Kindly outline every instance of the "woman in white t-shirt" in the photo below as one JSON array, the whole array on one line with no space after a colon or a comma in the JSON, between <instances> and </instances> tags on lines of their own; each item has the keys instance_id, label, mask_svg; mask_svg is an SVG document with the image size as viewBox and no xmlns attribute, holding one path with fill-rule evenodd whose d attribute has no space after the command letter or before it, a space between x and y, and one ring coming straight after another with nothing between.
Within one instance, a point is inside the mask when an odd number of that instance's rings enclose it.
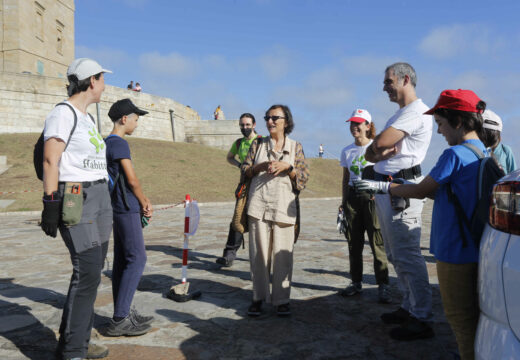
<instances>
[{"instance_id":1,"label":"woman in white t-shirt","mask_svg":"<svg viewBox=\"0 0 520 360\"><path fill-rule=\"evenodd\" d=\"M103 74L110 71L103 69L96 61L82 57L73 61L66 71L69 83L67 87L69 98L55 107L46 118L44 130L43 182L44 190L41 227L48 236L56 237L58 229L70 253L73 271L59 331L60 335L56 354L59 359L88 358L101 358L108 355L108 349L104 346L89 344L94 317L94 306L112 226L112 210L107 180L105 145L103 139L97 131L94 121L87 112L89 104L98 103L105 87Z\"/></svg>"},{"instance_id":2,"label":"woman in white t-shirt","mask_svg":"<svg viewBox=\"0 0 520 360\"><path fill-rule=\"evenodd\" d=\"M376 281L379 286L379 301L383 303L389 303L391 299L388 286L388 270L386 254L378 220L375 210L375 200L372 192L356 192L352 186L354 181L360 179L370 171L373 164L367 161L364 156L367 148L375 137L376 131L369 112L363 109L356 109L346 122L350 122L350 130L355 142L342 150L340 164L343 168L342 197L342 203L341 208L344 212L347 225L345 235L348 242L351 282L346 288L340 291L341 296L352 296L362 292L363 261L362 255L364 244L364 233L367 232L374 259L374 266Z\"/></svg>"}]
</instances>

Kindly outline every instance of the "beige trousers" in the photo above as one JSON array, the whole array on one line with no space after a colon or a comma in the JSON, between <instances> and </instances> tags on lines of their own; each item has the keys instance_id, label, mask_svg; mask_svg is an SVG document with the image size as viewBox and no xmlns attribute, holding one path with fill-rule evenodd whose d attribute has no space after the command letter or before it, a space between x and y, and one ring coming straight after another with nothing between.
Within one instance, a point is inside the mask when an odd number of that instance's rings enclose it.
<instances>
[{"instance_id":1,"label":"beige trousers","mask_svg":"<svg viewBox=\"0 0 520 360\"><path fill-rule=\"evenodd\" d=\"M293 264L294 225L262 220L249 216L249 245L251 275L253 283L253 301L263 300L267 303L271 302L276 306L290 302L290 295ZM270 289L270 277L271 263L272 265L272 296Z\"/></svg>"}]
</instances>

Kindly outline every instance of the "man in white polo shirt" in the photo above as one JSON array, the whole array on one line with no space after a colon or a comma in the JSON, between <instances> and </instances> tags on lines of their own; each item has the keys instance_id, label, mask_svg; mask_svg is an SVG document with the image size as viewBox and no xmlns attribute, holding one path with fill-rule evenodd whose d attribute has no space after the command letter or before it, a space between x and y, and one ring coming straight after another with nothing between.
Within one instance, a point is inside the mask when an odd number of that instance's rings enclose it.
<instances>
[{"instance_id":1,"label":"man in white polo shirt","mask_svg":"<svg viewBox=\"0 0 520 360\"><path fill-rule=\"evenodd\" d=\"M409 206L404 210L392 204L388 194L376 194L376 210L380 223L388 259L394 265L403 297L400 308L393 312L382 314L381 318L385 323L401 325L390 331L390 337L399 340L411 340L431 337L435 335L430 325L432 317L431 305L432 307L431 290L425 260L421 253L420 245L421 227L421 216L424 200L409 199ZM391 102L397 103L400 108L387 122L384 129L374 140L372 144L367 150L365 156L367 160L375 163L376 181L389 181L399 178L419 183L422 179L420 163L424 160L432 135L432 116L422 114L430 108L415 95L416 73L412 66L406 63L396 63L387 67L385 74L383 91L387 92Z\"/></svg>"}]
</instances>

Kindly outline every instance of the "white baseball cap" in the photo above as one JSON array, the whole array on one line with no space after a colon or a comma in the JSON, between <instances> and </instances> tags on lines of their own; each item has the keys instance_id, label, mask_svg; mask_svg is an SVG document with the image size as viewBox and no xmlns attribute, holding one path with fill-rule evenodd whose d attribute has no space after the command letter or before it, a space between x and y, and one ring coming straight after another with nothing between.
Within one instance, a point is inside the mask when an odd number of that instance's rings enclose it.
<instances>
[{"instance_id":1,"label":"white baseball cap","mask_svg":"<svg viewBox=\"0 0 520 360\"><path fill-rule=\"evenodd\" d=\"M485 110L482 115L484 121L483 126L485 129L496 130L501 132L502 130L502 121L500 117L494 112L490 110Z\"/></svg>"},{"instance_id":2,"label":"white baseball cap","mask_svg":"<svg viewBox=\"0 0 520 360\"><path fill-rule=\"evenodd\" d=\"M67 76L74 75L79 79L77 80L83 80L88 78L99 73L112 73L112 71L102 68L100 64L93 60L88 58L78 58L73 61L69 66L67 72Z\"/></svg>"},{"instance_id":3,"label":"white baseball cap","mask_svg":"<svg viewBox=\"0 0 520 360\"><path fill-rule=\"evenodd\" d=\"M362 109L357 109L355 110L354 110L351 116L346 122L353 121L351 122L362 123L366 122L371 123L372 121L370 113L366 110Z\"/></svg>"}]
</instances>

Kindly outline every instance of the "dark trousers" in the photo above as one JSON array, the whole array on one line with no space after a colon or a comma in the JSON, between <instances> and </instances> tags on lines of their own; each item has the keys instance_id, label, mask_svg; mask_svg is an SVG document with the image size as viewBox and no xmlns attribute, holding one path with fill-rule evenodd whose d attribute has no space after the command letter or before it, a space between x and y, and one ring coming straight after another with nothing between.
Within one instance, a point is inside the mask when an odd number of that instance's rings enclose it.
<instances>
[{"instance_id":1,"label":"dark trousers","mask_svg":"<svg viewBox=\"0 0 520 360\"><path fill-rule=\"evenodd\" d=\"M232 226L230 225L227 242L226 243L223 256L229 259L230 260L234 260L236 256L237 251L243 243L244 239L243 234L234 230Z\"/></svg>"},{"instance_id":2,"label":"dark trousers","mask_svg":"<svg viewBox=\"0 0 520 360\"><path fill-rule=\"evenodd\" d=\"M388 263L380 228L375 208L375 201L372 194L366 193L357 194L353 188L350 188L348 193L347 204L344 204L345 213L348 224L347 234L345 236L348 241L349 253L350 271L353 282L361 282L363 275L363 259L362 255L365 238L364 233L367 232L369 242L374 258L374 270L377 284L388 284Z\"/></svg>"},{"instance_id":3,"label":"dark trousers","mask_svg":"<svg viewBox=\"0 0 520 360\"><path fill-rule=\"evenodd\" d=\"M80 253L76 253L71 241L65 237L64 240L70 252L73 271L67 296L64 306L60 329L59 328L60 337L58 345L58 353L61 353L64 358L85 357L87 352L89 342L94 319L94 305L97 293L97 289L101 278L101 273L108 248L108 241L101 245L84 251Z\"/></svg>"},{"instance_id":4,"label":"dark trousers","mask_svg":"<svg viewBox=\"0 0 520 360\"><path fill-rule=\"evenodd\" d=\"M114 256L112 276L112 287L114 306L114 317L126 317L129 313L131 304L147 260L141 223L141 215L138 213L118 214L114 213L113 218L114 222L113 226L114 234Z\"/></svg>"},{"instance_id":5,"label":"dark trousers","mask_svg":"<svg viewBox=\"0 0 520 360\"><path fill-rule=\"evenodd\" d=\"M112 224L112 209L107 184L100 183L84 189L84 200L81 219L77 225L67 227L60 225L59 230L65 244L69 251L73 270L69 288L64 306L61 323L59 331L60 335L57 351L58 356L65 358L86 357L94 319L94 304L96 299L98 286L101 280L101 273L108 248L108 241L110 236Z\"/></svg>"}]
</instances>

